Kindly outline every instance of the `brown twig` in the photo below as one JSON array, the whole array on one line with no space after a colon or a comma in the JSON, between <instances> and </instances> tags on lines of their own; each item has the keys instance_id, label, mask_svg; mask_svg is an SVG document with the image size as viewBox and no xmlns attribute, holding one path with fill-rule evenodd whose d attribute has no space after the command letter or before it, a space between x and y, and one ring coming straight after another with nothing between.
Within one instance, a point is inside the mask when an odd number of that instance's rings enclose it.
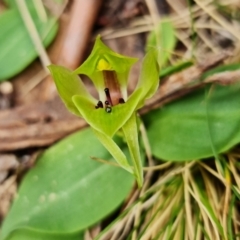
<instances>
[{"instance_id":1,"label":"brown twig","mask_svg":"<svg viewBox=\"0 0 240 240\"><path fill-rule=\"evenodd\" d=\"M60 57L57 63L65 66L71 69L75 69L83 60L86 47L89 42L90 37L95 20L101 4L101 0L75 0L71 7L71 14L70 12L71 17L68 23L67 28L64 35L65 36L62 42L62 46L59 55Z\"/></svg>"}]
</instances>

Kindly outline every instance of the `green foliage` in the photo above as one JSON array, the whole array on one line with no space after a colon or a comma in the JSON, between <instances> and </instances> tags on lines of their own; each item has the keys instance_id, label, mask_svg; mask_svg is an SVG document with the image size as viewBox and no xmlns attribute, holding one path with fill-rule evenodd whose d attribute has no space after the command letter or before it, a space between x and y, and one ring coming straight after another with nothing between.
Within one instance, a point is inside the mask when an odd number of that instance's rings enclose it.
<instances>
[{"instance_id":1,"label":"green foliage","mask_svg":"<svg viewBox=\"0 0 240 240\"><path fill-rule=\"evenodd\" d=\"M215 85L197 91L185 97L165 106L161 109L152 112L145 117L148 127L148 134L152 149L152 152L156 157L171 161L181 161L199 159L214 156L214 152L221 153L228 150L240 141L240 135L238 130L240 117L240 97L239 93L240 89L240 84L225 86Z\"/></svg>"},{"instance_id":2,"label":"green foliage","mask_svg":"<svg viewBox=\"0 0 240 240\"><path fill-rule=\"evenodd\" d=\"M181 62L172 66L169 66L161 70L160 74L160 78L166 77L178 72L179 72L193 65L195 63L192 61L183 61L185 62Z\"/></svg>"},{"instance_id":3,"label":"green foliage","mask_svg":"<svg viewBox=\"0 0 240 240\"><path fill-rule=\"evenodd\" d=\"M38 55L36 51L33 43L25 26L18 9L14 7L10 10L7 10L0 15L0 53L1 51L0 60L0 82L8 79L20 72L32 62ZM54 38L57 32L58 26L54 17L49 16L47 21L43 22L36 13L36 9L32 8L28 8L31 15L35 25L41 38L44 46L48 46ZM28 4L32 2L30 0Z\"/></svg>"},{"instance_id":4,"label":"green foliage","mask_svg":"<svg viewBox=\"0 0 240 240\"><path fill-rule=\"evenodd\" d=\"M171 56L176 44L175 30L173 25L169 19L163 19L163 20L159 22L159 24L149 35L147 43L147 50L148 50L154 47L154 48L158 48L160 53L159 52L158 63L160 64L161 68L166 65L167 62L170 57Z\"/></svg>"},{"instance_id":5,"label":"green foliage","mask_svg":"<svg viewBox=\"0 0 240 240\"><path fill-rule=\"evenodd\" d=\"M99 157L109 160L110 156L97 140L90 129L87 129L70 136L47 150L43 154L38 160L37 164L25 177L21 185L17 196L1 230L1 240L11 239L12 240L29 240L36 239L53 240L57 239L64 240L75 240L80 239L81 232L88 227L101 220L118 207L127 196L133 185L133 178L126 172L119 168L114 167L105 164L101 164L90 159L90 155ZM118 140L117 143L122 146Z\"/></svg>"}]
</instances>

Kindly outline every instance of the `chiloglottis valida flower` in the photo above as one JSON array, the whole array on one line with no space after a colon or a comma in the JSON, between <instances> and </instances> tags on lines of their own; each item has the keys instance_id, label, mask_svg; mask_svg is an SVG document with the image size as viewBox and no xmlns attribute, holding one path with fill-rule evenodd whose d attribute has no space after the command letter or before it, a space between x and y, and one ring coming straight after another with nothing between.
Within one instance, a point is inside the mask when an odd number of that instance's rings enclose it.
<instances>
[{"instance_id":1,"label":"chiloglottis valida flower","mask_svg":"<svg viewBox=\"0 0 240 240\"><path fill-rule=\"evenodd\" d=\"M143 60L139 80L135 90L129 97L127 94L127 89L128 75L131 68L137 59L124 56L114 52L105 45L98 36L92 51L90 55L82 65L73 72L61 66L51 65L48 67L55 82L59 94L69 111L85 119L87 123L91 126L95 134L101 142L108 150L121 167L133 174L134 174L139 186L142 186L143 180L143 174L139 148L137 121L136 111L144 105L144 101L155 93L158 87L159 81L159 73L157 61L157 52L153 50L147 53ZM120 129L123 132L131 155L132 165L131 165L122 151L112 138ZM95 99L87 90L84 84L79 77L79 74L87 75L92 81L99 94L99 99Z\"/></svg>"}]
</instances>

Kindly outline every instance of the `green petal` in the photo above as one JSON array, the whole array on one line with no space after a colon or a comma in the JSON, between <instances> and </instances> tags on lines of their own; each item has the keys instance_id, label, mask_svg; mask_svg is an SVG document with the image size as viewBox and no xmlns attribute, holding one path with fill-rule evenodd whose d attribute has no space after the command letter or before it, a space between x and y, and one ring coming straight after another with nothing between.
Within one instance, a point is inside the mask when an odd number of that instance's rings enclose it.
<instances>
[{"instance_id":1,"label":"green petal","mask_svg":"<svg viewBox=\"0 0 240 240\"><path fill-rule=\"evenodd\" d=\"M96 135L99 140L103 145L110 153L122 168L123 168L132 174L133 174L133 170L131 166L129 164L126 157L119 147L118 146L114 141L113 139L98 131L94 130L95 135Z\"/></svg>"},{"instance_id":2,"label":"green petal","mask_svg":"<svg viewBox=\"0 0 240 240\"><path fill-rule=\"evenodd\" d=\"M150 50L146 55L143 60L140 76L137 88L141 88L143 89L141 97L141 101L138 106L138 108L141 108L144 104L145 99L147 99L153 96L157 90L159 85L159 68L157 60L157 56L158 52L155 50Z\"/></svg>"},{"instance_id":3,"label":"green petal","mask_svg":"<svg viewBox=\"0 0 240 240\"><path fill-rule=\"evenodd\" d=\"M95 106L87 98L77 95L72 98L75 105L83 117L89 124L93 128L98 131L110 137L112 137L126 122L131 116L135 110L139 102L141 96L142 90L140 87L138 90L133 93L126 103L117 105L111 108L113 112L107 113L104 108L95 109Z\"/></svg>"},{"instance_id":4,"label":"green petal","mask_svg":"<svg viewBox=\"0 0 240 240\"><path fill-rule=\"evenodd\" d=\"M95 44L92 51L90 55L84 63L78 68L73 72L76 74L82 74L86 75L91 79L98 90L103 90L102 86L104 86L104 81L103 77L99 77L99 74L102 74L102 70L110 70L114 71L118 74L119 73L118 79L120 84L121 88L126 88L128 74L132 66L138 59L136 58L132 58L121 55L117 53L116 53L109 48L100 40L100 36L98 36L95 42ZM101 63L103 59L106 63L107 61L106 68L107 69L101 68L100 72L98 65L100 60Z\"/></svg>"},{"instance_id":5,"label":"green petal","mask_svg":"<svg viewBox=\"0 0 240 240\"><path fill-rule=\"evenodd\" d=\"M49 69L54 80L59 94L69 111L79 116L81 116L81 115L76 107L72 101L72 96L76 95L80 95L88 99L92 104L96 104L97 101L92 97L86 89L83 83L79 77L66 68L65 68L61 66L52 65L48 66L48 70Z\"/></svg>"}]
</instances>

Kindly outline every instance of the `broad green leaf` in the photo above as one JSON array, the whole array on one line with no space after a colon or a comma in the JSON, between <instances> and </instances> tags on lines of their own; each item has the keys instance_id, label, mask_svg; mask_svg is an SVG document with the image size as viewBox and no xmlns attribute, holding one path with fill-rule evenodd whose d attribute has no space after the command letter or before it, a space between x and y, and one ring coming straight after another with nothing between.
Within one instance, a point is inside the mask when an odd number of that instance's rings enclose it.
<instances>
[{"instance_id":1,"label":"broad green leaf","mask_svg":"<svg viewBox=\"0 0 240 240\"><path fill-rule=\"evenodd\" d=\"M14 9L3 12L0 16L0 53L0 81L6 80L15 75L21 71L26 67L37 57L37 53L27 30L25 26L18 10L14 8ZM54 38L57 32L58 26L54 17L48 17L48 22L42 22L37 15L34 8L30 12L36 27L43 42L44 46L48 46Z\"/></svg>"},{"instance_id":2,"label":"broad green leaf","mask_svg":"<svg viewBox=\"0 0 240 240\"><path fill-rule=\"evenodd\" d=\"M79 77L66 68L61 66L52 65L48 66L56 85L59 94L69 111L79 116L81 116L80 112L78 110L72 100L72 96L76 95L80 95L84 97L88 98L91 103L96 105L97 101L92 97L86 89L83 83Z\"/></svg>"},{"instance_id":3,"label":"broad green leaf","mask_svg":"<svg viewBox=\"0 0 240 240\"><path fill-rule=\"evenodd\" d=\"M163 20L159 22L159 24L150 34L147 41L147 49L155 48L159 49L160 55L159 53L158 64L159 62L161 68L164 66L170 57L175 47L176 41L175 35L175 31L172 22L168 19L163 19Z\"/></svg>"},{"instance_id":4,"label":"broad green leaf","mask_svg":"<svg viewBox=\"0 0 240 240\"><path fill-rule=\"evenodd\" d=\"M141 96L142 89L140 88L134 92L127 101L127 102L123 104L119 104L113 107L111 112L107 113L104 108L95 109L95 106L87 98L77 95L72 98L75 105L83 117L90 125L94 129L112 138L116 132L121 128L132 115L136 108Z\"/></svg>"},{"instance_id":5,"label":"broad green leaf","mask_svg":"<svg viewBox=\"0 0 240 240\"><path fill-rule=\"evenodd\" d=\"M11 240L64 240L68 239L73 240L84 240L84 232L77 232L69 234L60 233L62 234L53 233L38 231L31 229L18 229L11 233L10 236L6 239Z\"/></svg>"},{"instance_id":6,"label":"broad green leaf","mask_svg":"<svg viewBox=\"0 0 240 240\"><path fill-rule=\"evenodd\" d=\"M86 228L101 220L119 206L127 196L133 185L133 177L123 169L104 164L99 163L90 159L90 155L105 159L109 159L110 155L96 138L90 129L86 129L68 137L47 150L40 157L35 167L25 176L19 190L18 194L8 215L6 218L1 231L1 240L17 239L18 232L22 230L22 236L25 236L24 240L32 240L35 233L37 237L42 234L49 237L42 239L53 240L57 239L76 240L76 234L80 233ZM57 238L53 235L58 235L62 238Z\"/></svg>"},{"instance_id":7,"label":"broad green leaf","mask_svg":"<svg viewBox=\"0 0 240 240\"><path fill-rule=\"evenodd\" d=\"M240 142L239 122L240 120L240 84L234 84L229 86L213 85L209 90L209 87L197 91L183 98L169 104L157 110L150 113L144 117L145 121L148 126L148 135L153 154L159 158L170 161L181 161L199 159L214 156L213 147L217 154L227 151L235 145Z\"/></svg>"}]
</instances>

